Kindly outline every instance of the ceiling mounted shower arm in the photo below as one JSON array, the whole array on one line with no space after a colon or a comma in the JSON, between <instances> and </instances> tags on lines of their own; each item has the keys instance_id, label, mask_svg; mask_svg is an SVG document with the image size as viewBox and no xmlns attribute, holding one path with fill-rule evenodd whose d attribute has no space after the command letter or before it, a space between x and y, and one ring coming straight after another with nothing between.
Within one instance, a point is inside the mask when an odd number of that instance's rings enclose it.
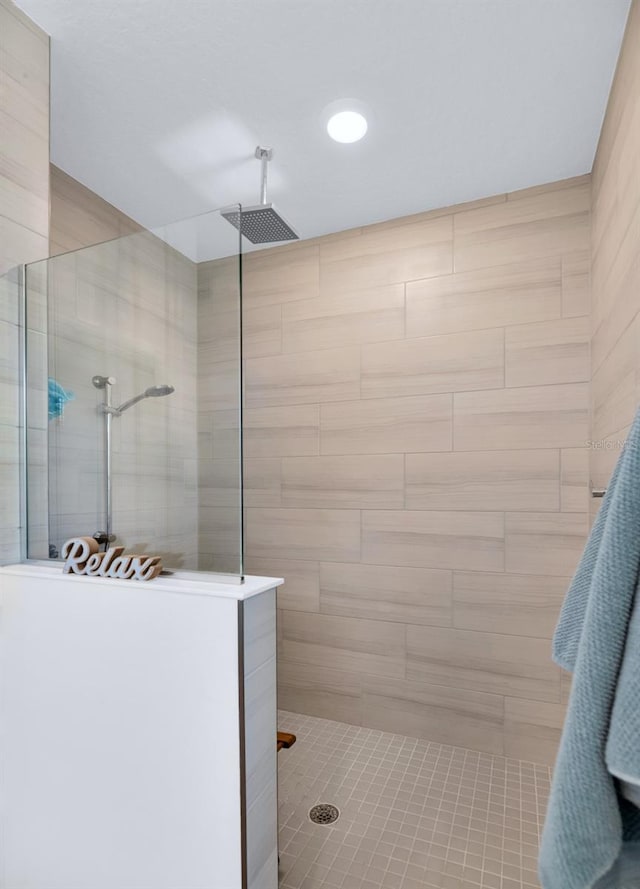
<instances>
[{"instance_id":1,"label":"ceiling mounted shower arm","mask_svg":"<svg viewBox=\"0 0 640 889\"><path fill-rule=\"evenodd\" d=\"M253 244L267 244L300 239L298 235L267 199L267 180L268 164L273 156L273 149L257 146L254 156L261 162L261 184L260 203L253 206L243 206L235 205L221 210L221 215Z\"/></svg>"},{"instance_id":2,"label":"ceiling mounted shower arm","mask_svg":"<svg viewBox=\"0 0 640 889\"><path fill-rule=\"evenodd\" d=\"M267 205L267 186L268 164L273 156L273 149L260 146L258 146L255 151L255 157L261 161L261 180L260 203L264 205Z\"/></svg>"}]
</instances>

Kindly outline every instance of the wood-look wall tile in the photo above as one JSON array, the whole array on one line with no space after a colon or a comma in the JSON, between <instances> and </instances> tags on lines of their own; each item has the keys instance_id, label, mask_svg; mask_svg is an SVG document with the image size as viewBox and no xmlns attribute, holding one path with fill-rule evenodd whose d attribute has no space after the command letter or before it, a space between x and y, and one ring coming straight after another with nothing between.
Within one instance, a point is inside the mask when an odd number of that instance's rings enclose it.
<instances>
[{"instance_id":1,"label":"wood-look wall tile","mask_svg":"<svg viewBox=\"0 0 640 889\"><path fill-rule=\"evenodd\" d=\"M594 261L594 278L592 283L594 306L592 317L592 327L593 331L591 356L593 372L597 371L606 358L616 350L618 344L638 315L638 306L633 287L626 281L613 281L614 272L604 276L602 281L594 279L600 267L595 256ZM607 293L606 297L601 295L600 299L605 304L600 318L597 310L596 301L602 292ZM628 272L631 282L635 284L633 270Z\"/></svg>"},{"instance_id":2,"label":"wood-look wall tile","mask_svg":"<svg viewBox=\"0 0 640 889\"><path fill-rule=\"evenodd\" d=\"M512 202L539 196L549 196L554 192L563 192L570 188L584 187L589 188L591 183L591 173L586 173L564 179L554 181L513 191L506 194L506 200Z\"/></svg>"},{"instance_id":3,"label":"wood-look wall tile","mask_svg":"<svg viewBox=\"0 0 640 889\"><path fill-rule=\"evenodd\" d=\"M408 509L516 510L557 511L559 507L559 459L556 450L533 450L462 452L415 454L406 454L406 505Z\"/></svg>"},{"instance_id":4,"label":"wood-look wall tile","mask_svg":"<svg viewBox=\"0 0 640 889\"><path fill-rule=\"evenodd\" d=\"M638 348L640 341L640 314L638 314L617 341L609 353L593 371L591 390L592 411L591 438L598 441L609 437L630 425L637 411ZM598 341L600 334L597 330L594 335L594 346Z\"/></svg>"},{"instance_id":5,"label":"wood-look wall tile","mask_svg":"<svg viewBox=\"0 0 640 889\"><path fill-rule=\"evenodd\" d=\"M399 339L404 337L404 285L402 283L352 292L327 293L318 298L287 304L282 307L282 335L284 352L305 352L322 349Z\"/></svg>"},{"instance_id":6,"label":"wood-look wall tile","mask_svg":"<svg viewBox=\"0 0 640 889\"><path fill-rule=\"evenodd\" d=\"M244 358L256 358L280 354L282 350L281 305L268 305L243 310L242 342Z\"/></svg>"},{"instance_id":7,"label":"wood-look wall tile","mask_svg":"<svg viewBox=\"0 0 640 889\"><path fill-rule=\"evenodd\" d=\"M223 507L210 507L200 506L198 512L198 563L199 570L238 574L240 569L241 557L241 509L227 506Z\"/></svg>"},{"instance_id":8,"label":"wood-look wall tile","mask_svg":"<svg viewBox=\"0 0 640 889\"><path fill-rule=\"evenodd\" d=\"M198 475L198 491L200 505L208 507L223 507L227 506L236 507L240 506L240 485L241 481L238 457L221 460L210 460L202 458L197 461Z\"/></svg>"},{"instance_id":9,"label":"wood-look wall tile","mask_svg":"<svg viewBox=\"0 0 640 889\"><path fill-rule=\"evenodd\" d=\"M340 509L305 509L247 508L246 513L246 547L248 555L257 558L269 557L273 558L321 560L350 562L360 560L360 512L356 510Z\"/></svg>"},{"instance_id":10,"label":"wood-look wall tile","mask_svg":"<svg viewBox=\"0 0 640 889\"><path fill-rule=\"evenodd\" d=\"M588 381L590 377L589 354L590 326L588 316L525 324L509 327L505 330L505 361L506 385L512 387Z\"/></svg>"},{"instance_id":11,"label":"wood-look wall tile","mask_svg":"<svg viewBox=\"0 0 640 889\"><path fill-rule=\"evenodd\" d=\"M366 678L363 685L363 724L381 730L421 738L438 743L462 746L470 749L499 754L503 753L503 698L496 695L408 680L378 679L372 681Z\"/></svg>"},{"instance_id":12,"label":"wood-look wall tile","mask_svg":"<svg viewBox=\"0 0 640 889\"><path fill-rule=\"evenodd\" d=\"M281 462L280 458L245 458L243 477L244 507L268 507L273 506L278 507L282 505L282 483Z\"/></svg>"},{"instance_id":13,"label":"wood-look wall tile","mask_svg":"<svg viewBox=\"0 0 640 889\"><path fill-rule=\"evenodd\" d=\"M7 272L22 262L35 262L44 259L48 252L48 235L34 232L7 219L0 214L0 274Z\"/></svg>"},{"instance_id":14,"label":"wood-look wall tile","mask_svg":"<svg viewBox=\"0 0 640 889\"><path fill-rule=\"evenodd\" d=\"M454 626L461 629L544 638L551 638L558 620L560 608L570 582L570 577L561 577L509 574L493 574L455 571L453 578L453 606Z\"/></svg>"},{"instance_id":15,"label":"wood-look wall tile","mask_svg":"<svg viewBox=\"0 0 640 889\"><path fill-rule=\"evenodd\" d=\"M506 513L505 538L506 571L521 574L535 574L557 576L572 576L576 568L586 540L587 526L586 515L577 513Z\"/></svg>"},{"instance_id":16,"label":"wood-look wall tile","mask_svg":"<svg viewBox=\"0 0 640 889\"><path fill-rule=\"evenodd\" d=\"M259 407L349 400L360 397L360 356L357 348L342 348L317 351L306 354L299 353L251 359L246 362L246 380L245 387L247 407Z\"/></svg>"},{"instance_id":17,"label":"wood-look wall tile","mask_svg":"<svg viewBox=\"0 0 640 889\"><path fill-rule=\"evenodd\" d=\"M564 705L568 704L570 696L573 678L571 673L561 669L561 701Z\"/></svg>"},{"instance_id":18,"label":"wood-look wall tile","mask_svg":"<svg viewBox=\"0 0 640 889\"><path fill-rule=\"evenodd\" d=\"M578 253L565 256L562 260L562 317L571 317L589 315L591 311L591 289L590 282L591 250L585 250Z\"/></svg>"},{"instance_id":19,"label":"wood-look wall tile","mask_svg":"<svg viewBox=\"0 0 640 889\"><path fill-rule=\"evenodd\" d=\"M236 460L239 452L239 408L217 411L209 411L199 410L198 415L198 455L200 459L227 459Z\"/></svg>"},{"instance_id":20,"label":"wood-look wall tile","mask_svg":"<svg viewBox=\"0 0 640 889\"><path fill-rule=\"evenodd\" d=\"M278 704L281 709L344 722L355 725L362 725L362 683L360 674L345 671L323 664L321 670L314 664L290 660L282 656L278 661ZM281 729L285 730L286 726L282 724Z\"/></svg>"},{"instance_id":21,"label":"wood-look wall tile","mask_svg":"<svg viewBox=\"0 0 640 889\"><path fill-rule=\"evenodd\" d=\"M0 501L3 505L2 518L0 522L0 546L19 535L20 520L20 478L17 469L20 457L19 430L17 426L6 425L0 421ZM43 494L39 499L47 501L46 475L43 479L44 489L40 491L29 489L29 503L33 504L33 495ZM31 440L34 436L34 432L30 430L29 435ZM43 474L41 470L38 475L39 480ZM17 548L14 557L19 557ZM46 439L46 431L41 437ZM46 505L43 519L46 518ZM43 485L38 485L39 489L43 489ZM30 551L33 543L30 539ZM3 388L0 384L0 395ZM30 472L30 481L33 473ZM29 453L34 453L32 448ZM4 322L0 322L1 327Z\"/></svg>"},{"instance_id":22,"label":"wood-look wall tile","mask_svg":"<svg viewBox=\"0 0 640 889\"><path fill-rule=\"evenodd\" d=\"M540 257L552 257L588 250L590 241L590 213L591 191L588 183L558 190L553 190L489 207L454 214L454 271L461 271L527 261Z\"/></svg>"},{"instance_id":23,"label":"wood-look wall tile","mask_svg":"<svg viewBox=\"0 0 640 889\"><path fill-rule=\"evenodd\" d=\"M481 392L458 393L454 394L454 450L477 450L549 448L569 448L583 446L588 435L588 385L583 383L496 390Z\"/></svg>"},{"instance_id":24,"label":"wood-look wall tile","mask_svg":"<svg viewBox=\"0 0 640 889\"><path fill-rule=\"evenodd\" d=\"M217 315L226 312L238 312L240 304L240 294L241 274L239 256L232 256L197 264L198 308L199 333L202 335L209 331Z\"/></svg>"},{"instance_id":25,"label":"wood-look wall tile","mask_svg":"<svg viewBox=\"0 0 640 889\"><path fill-rule=\"evenodd\" d=\"M38 233L46 234L47 230L43 212L43 201L47 201L49 177L48 155L49 145L49 128L41 126L44 121L42 113L47 105L41 106L39 117L41 127L35 130L28 127L25 110L13 108L15 116L11 114L4 101L4 96L9 92L6 88L7 80L3 76L3 102L0 106L0 125L2 133L3 180L8 181L2 190L2 196L8 201L6 217L19 225L26 227L31 223L36 222ZM19 189L26 191L30 197L24 196L20 197ZM9 17L3 16L3 26Z\"/></svg>"},{"instance_id":26,"label":"wood-look wall tile","mask_svg":"<svg viewBox=\"0 0 640 889\"><path fill-rule=\"evenodd\" d=\"M585 447L580 448L566 449L561 450L561 511L586 513L589 508L590 493L589 488L589 450Z\"/></svg>"},{"instance_id":27,"label":"wood-look wall tile","mask_svg":"<svg viewBox=\"0 0 640 889\"><path fill-rule=\"evenodd\" d=\"M504 521L502 513L494 512L396 511L364 511L362 515L362 561L369 564L488 571L502 571L504 567Z\"/></svg>"},{"instance_id":28,"label":"wood-look wall tile","mask_svg":"<svg viewBox=\"0 0 640 889\"><path fill-rule=\"evenodd\" d=\"M589 463L590 485L594 490L599 489L603 490L607 488L616 463L625 444L631 427L626 427L618 433L602 440L595 440L589 450ZM589 497L590 512L594 518L602 502L602 499Z\"/></svg>"},{"instance_id":29,"label":"wood-look wall tile","mask_svg":"<svg viewBox=\"0 0 640 889\"><path fill-rule=\"evenodd\" d=\"M240 379L240 364L239 359L216 362L215 347L203 347L200 351L198 357L198 408L205 412L209 412L229 410L237 410Z\"/></svg>"},{"instance_id":30,"label":"wood-look wall tile","mask_svg":"<svg viewBox=\"0 0 640 889\"><path fill-rule=\"evenodd\" d=\"M329 238L334 241L357 234L379 235L391 231L394 237L398 237L398 229L406 225L411 233L409 237L414 239L419 237L417 226L442 217L450 217L453 213L488 206L506 201L506 194L500 194L444 207L435 208L406 216L397 217L357 229L350 229L345 232L339 232L329 236L324 236L319 239L320 243L328 242Z\"/></svg>"},{"instance_id":31,"label":"wood-look wall tile","mask_svg":"<svg viewBox=\"0 0 640 889\"><path fill-rule=\"evenodd\" d=\"M19 407L20 397L19 385L20 373L19 355L20 347L20 332L18 326L2 321L0 325L0 424L15 427L20 425L20 411ZM43 407L39 412L39 416L44 415L44 395L42 391L33 393L30 389L26 396L34 396L34 403L39 402L43 403ZM15 470L18 476L18 467L16 462ZM16 461L18 456L16 452Z\"/></svg>"},{"instance_id":32,"label":"wood-look wall tile","mask_svg":"<svg viewBox=\"0 0 640 889\"><path fill-rule=\"evenodd\" d=\"M435 569L396 567L377 565L352 564L322 562L320 566L320 610L324 613L347 617L358 617L436 626L451 626L452 620L451 605L451 572Z\"/></svg>"},{"instance_id":33,"label":"wood-look wall tile","mask_svg":"<svg viewBox=\"0 0 640 889\"><path fill-rule=\"evenodd\" d=\"M50 237L53 244L58 245L63 249L51 249L51 255L98 244L142 231L142 227L115 207L57 167L52 164L50 170L51 229Z\"/></svg>"},{"instance_id":34,"label":"wood-look wall tile","mask_svg":"<svg viewBox=\"0 0 640 889\"><path fill-rule=\"evenodd\" d=\"M198 360L209 368L210 372L215 373L214 365L221 362L239 362L240 354L240 316L237 310L213 313L208 321L204 321L200 313L198 321Z\"/></svg>"},{"instance_id":35,"label":"wood-look wall tile","mask_svg":"<svg viewBox=\"0 0 640 889\"><path fill-rule=\"evenodd\" d=\"M322 454L376 454L450 450L452 446L452 397L448 394L429 395L398 398L371 399L320 405L320 449Z\"/></svg>"},{"instance_id":36,"label":"wood-look wall tile","mask_svg":"<svg viewBox=\"0 0 640 889\"><path fill-rule=\"evenodd\" d=\"M320 564L316 561L309 561L285 559L274 559L263 557L257 558L247 554L245 561L245 571L249 574L284 578L284 583L277 590L278 608L293 611L301 611L320 612Z\"/></svg>"},{"instance_id":37,"label":"wood-look wall tile","mask_svg":"<svg viewBox=\"0 0 640 889\"><path fill-rule=\"evenodd\" d=\"M33 167L29 164L16 168L15 145L7 152L3 185L12 184L32 195L37 191L41 197L46 190L46 167L49 161L47 153L43 152L42 140L48 140L49 120L49 47L44 41L32 40L30 47L15 41L17 31L8 34L7 22L14 17L15 4L3 3L0 13L3 17L0 41L0 53L4 88L2 98L3 118L10 118L18 124L26 141L32 140L39 148L39 163ZM31 219L23 218L23 224L28 225L36 222L39 231L46 231L46 223L39 212ZM14 219L14 207L11 207L8 217ZM6 7L13 5L11 11Z\"/></svg>"},{"instance_id":38,"label":"wood-look wall tile","mask_svg":"<svg viewBox=\"0 0 640 889\"><path fill-rule=\"evenodd\" d=\"M322 239L320 243L320 256L322 264L366 256L375 256L382 253L405 249L424 248L429 245L450 241L452 236L452 218L450 214L430 216L422 215L408 221L400 219L363 227L353 236L348 232L330 239Z\"/></svg>"},{"instance_id":39,"label":"wood-look wall tile","mask_svg":"<svg viewBox=\"0 0 640 889\"><path fill-rule=\"evenodd\" d=\"M543 258L532 261L464 272L408 283L406 287L407 337L429 336L498 327L519 323L548 320L560 317L562 305L562 265L559 257Z\"/></svg>"},{"instance_id":40,"label":"wood-look wall tile","mask_svg":"<svg viewBox=\"0 0 640 889\"><path fill-rule=\"evenodd\" d=\"M284 611L282 651L284 659L295 660L323 669L327 666L349 673L371 674L387 677L405 677L405 628L404 624L374 620L337 617L332 615Z\"/></svg>"},{"instance_id":41,"label":"wood-look wall tile","mask_svg":"<svg viewBox=\"0 0 640 889\"><path fill-rule=\"evenodd\" d=\"M364 228L359 236L324 242L320 248L320 284L322 293L349 290L355 290L446 274L452 272L452 216L424 220L416 223L370 232Z\"/></svg>"},{"instance_id":42,"label":"wood-look wall tile","mask_svg":"<svg viewBox=\"0 0 640 889\"><path fill-rule=\"evenodd\" d=\"M374 508L401 509L404 505L404 459L401 454L385 455L365 455L288 457L282 459L282 502L284 506L292 506L350 508Z\"/></svg>"},{"instance_id":43,"label":"wood-look wall tile","mask_svg":"<svg viewBox=\"0 0 640 889\"><path fill-rule=\"evenodd\" d=\"M48 199L45 188L35 190L18 183L13 179L2 176L0 180L0 205L3 211L3 215L19 226L27 228L32 224L44 219L48 216ZM29 170L26 170L21 180L28 181ZM15 159L5 158L5 164L15 163ZM24 137L29 138L28 132ZM42 146L46 148L46 141Z\"/></svg>"},{"instance_id":44,"label":"wood-look wall tile","mask_svg":"<svg viewBox=\"0 0 640 889\"><path fill-rule=\"evenodd\" d=\"M20 284L18 267L14 267L13 269L0 275L0 321L14 325L19 325ZM46 328L45 310L43 304L46 299L46 282L44 278L44 265L37 264L29 271L29 285L32 296L30 307L34 304L37 310L37 318L35 324L31 311L28 324L29 329L44 332Z\"/></svg>"},{"instance_id":45,"label":"wood-look wall tile","mask_svg":"<svg viewBox=\"0 0 640 889\"><path fill-rule=\"evenodd\" d=\"M308 246L301 242L285 252L269 251L259 251L248 254L243 260L243 305L248 309L318 297L319 289L319 248L315 246Z\"/></svg>"},{"instance_id":46,"label":"wood-look wall tile","mask_svg":"<svg viewBox=\"0 0 640 889\"><path fill-rule=\"evenodd\" d=\"M407 626L407 678L435 684L540 701L559 702L560 684L559 669L551 661L550 642L544 639L444 628Z\"/></svg>"},{"instance_id":47,"label":"wood-look wall tile","mask_svg":"<svg viewBox=\"0 0 640 889\"><path fill-rule=\"evenodd\" d=\"M362 398L393 397L496 388L504 384L504 335L502 329L497 329L406 340L362 346Z\"/></svg>"},{"instance_id":48,"label":"wood-look wall tile","mask_svg":"<svg viewBox=\"0 0 640 889\"><path fill-rule=\"evenodd\" d=\"M319 453L319 406L311 404L280 407L258 407L246 409L243 417L244 449L247 457L255 457L313 455Z\"/></svg>"},{"instance_id":49,"label":"wood-look wall tile","mask_svg":"<svg viewBox=\"0 0 640 889\"><path fill-rule=\"evenodd\" d=\"M3 29L0 35L0 47L7 52L12 51L21 62L21 68L26 69L30 75L37 73L40 81L38 97L43 101L47 94L42 92L43 86L47 84L49 68L49 57L48 53L49 37L29 16L9 0L3 0L2 4L4 16Z\"/></svg>"},{"instance_id":50,"label":"wood-look wall tile","mask_svg":"<svg viewBox=\"0 0 640 889\"><path fill-rule=\"evenodd\" d=\"M506 697L505 702L504 740L506 756L532 762L554 764L564 722L566 707L561 703L543 703L539 701L529 701Z\"/></svg>"}]
</instances>

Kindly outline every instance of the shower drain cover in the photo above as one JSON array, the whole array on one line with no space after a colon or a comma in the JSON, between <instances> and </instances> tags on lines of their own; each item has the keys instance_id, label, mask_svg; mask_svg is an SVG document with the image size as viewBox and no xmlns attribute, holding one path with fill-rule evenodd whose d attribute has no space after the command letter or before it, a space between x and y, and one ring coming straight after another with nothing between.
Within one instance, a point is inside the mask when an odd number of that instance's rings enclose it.
<instances>
[{"instance_id":1,"label":"shower drain cover","mask_svg":"<svg viewBox=\"0 0 640 889\"><path fill-rule=\"evenodd\" d=\"M327 825L336 821L339 817L339 811L337 807L329 804L318 804L310 809L309 813L309 817L312 822L318 824Z\"/></svg>"}]
</instances>

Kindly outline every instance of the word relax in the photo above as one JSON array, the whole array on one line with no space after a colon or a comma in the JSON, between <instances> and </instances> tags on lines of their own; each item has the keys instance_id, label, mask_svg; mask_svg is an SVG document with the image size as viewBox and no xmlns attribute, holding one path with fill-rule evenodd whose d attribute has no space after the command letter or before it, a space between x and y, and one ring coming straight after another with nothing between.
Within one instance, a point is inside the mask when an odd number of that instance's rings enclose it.
<instances>
[{"instance_id":1,"label":"word relax","mask_svg":"<svg viewBox=\"0 0 640 889\"><path fill-rule=\"evenodd\" d=\"M62 548L62 556L65 560L63 568L63 573L102 577L148 581L158 576L162 570L161 558L157 556L137 555L123 556L124 546L111 547L105 552L99 552L99 544L93 538L79 537L66 541Z\"/></svg>"}]
</instances>

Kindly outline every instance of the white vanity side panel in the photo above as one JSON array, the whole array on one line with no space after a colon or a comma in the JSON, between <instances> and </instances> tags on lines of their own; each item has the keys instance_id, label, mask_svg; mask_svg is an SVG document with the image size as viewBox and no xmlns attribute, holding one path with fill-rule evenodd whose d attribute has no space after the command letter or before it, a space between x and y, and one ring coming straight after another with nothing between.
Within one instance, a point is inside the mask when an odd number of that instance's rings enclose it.
<instances>
[{"instance_id":1,"label":"white vanity side panel","mask_svg":"<svg viewBox=\"0 0 640 889\"><path fill-rule=\"evenodd\" d=\"M88 582L76 576L52 582L0 573L0 827L2 834L0 885L3 889L241 889L241 841L237 600L163 594L151 583L132 588L116 581Z\"/></svg>"},{"instance_id":2,"label":"white vanity side panel","mask_svg":"<svg viewBox=\"0 0 640 889\"><path fill-rule=\"evenodd\" d=\"M275 589L243 602L244 618L245 760L246 795L247 889L278 889L277 837L277 761L276 738L277 730L276 633L276 608Z\"/></svg>"}]
</instances>

